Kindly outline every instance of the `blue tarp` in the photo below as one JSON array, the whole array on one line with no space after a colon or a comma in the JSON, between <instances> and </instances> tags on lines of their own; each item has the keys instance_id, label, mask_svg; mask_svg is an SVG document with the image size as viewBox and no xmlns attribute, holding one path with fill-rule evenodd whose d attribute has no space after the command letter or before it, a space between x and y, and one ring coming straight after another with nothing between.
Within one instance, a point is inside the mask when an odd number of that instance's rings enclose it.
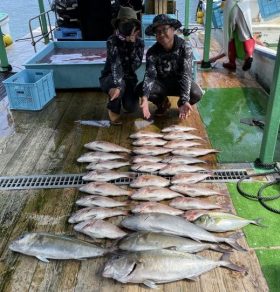
<instances>
[{"instance_id":1,"label":"blue tarp","mask_svg":"<svg viewBox=\"0 0 280 292\"><path fill-rule=\"evenodd\" d=\"M280 0L258 0L260 11L261 17L265 19L274 18L272 17L280 16Z\"/></svg>"}]
</instances>

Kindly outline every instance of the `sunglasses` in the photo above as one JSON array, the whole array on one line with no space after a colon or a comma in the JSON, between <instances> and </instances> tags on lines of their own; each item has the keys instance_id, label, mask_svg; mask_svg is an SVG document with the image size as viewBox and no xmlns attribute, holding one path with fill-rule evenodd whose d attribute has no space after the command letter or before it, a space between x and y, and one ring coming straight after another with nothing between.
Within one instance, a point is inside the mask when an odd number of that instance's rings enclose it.
<instances>
[{"instance_id":1,"label":"sunglasses","mask_svg":"<svg viewBox=\"0 0 280 292\"><path fill-rule=\"evenodd\" d=\"M154 31L154 35L157 36L161 35L162 34L166 34L171 27L172 26L167 26L169 27L165 27L161 29L157 29Z\"/></svg>"}]
</instances>

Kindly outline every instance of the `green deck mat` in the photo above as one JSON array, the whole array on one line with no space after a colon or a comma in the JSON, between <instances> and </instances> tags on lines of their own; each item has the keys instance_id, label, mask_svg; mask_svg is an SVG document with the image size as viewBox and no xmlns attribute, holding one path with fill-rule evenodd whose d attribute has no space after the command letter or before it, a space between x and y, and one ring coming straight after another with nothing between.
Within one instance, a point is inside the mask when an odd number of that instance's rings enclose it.
<instances>
[{"instance_id":1,"label":"green deck mat","mask_svg":"<svg viewBox=\"0 0 280 292\"><path fill-rule=\"evenodd\" d=\"M257 250L256 253L260 263L262 271L266 279L269 289L270 292L279 292L280 290L280 276L279 278L280 270L280 265L279 261L280 257L280 250Z\"/></svg>"},{"instance_id":2,"label":"green deck mat","mask_svg":"<svg viewBox=\"0 0 280 292\"><path fill-rule=\"evenodd\" d=\"M259 227L251 224L243 228L248 245L252 248L256 248L256 253L263 273L269 287L269 292L276 292L280 291L280 279L279 275L280 271L280 234L279 229L280 215L267 210L257 201L249 200L240 195L236 188L236 183L228 183L227 186L236 211L238 215L249 219L262 218L264 222L262 223L268 227ZM247 182L242 184L242 189L249 194L256 195L258 190L264 183L251 183ZM266 189L263 194L268 195L278 194L280 191L280 185L273 186ZM280 199L278 199L267 203L268 205L277 209L280 209Z\"/></svg>"},{"instance_id":3,"label":"green deck mat","mask_svg":"<svg viewBox=\"0 0 280 292\"><path fill-rule=\"evenodd\" d=\"M262 218L263 219L262 223L268 227L261 227L254 225L250 224L243 228L244 233L245 233L248 245L253 248L260 247L271 247L275 246L280 247L280 234L279 230L280 214L273 213L266 209L257 201L249 200L240 195L236 188L236 183L228 183L227 186L234 205L236 211L238 215L245 218L250 219ZM242 189L250 194L256 195L258 190L264 184L260 183L242 183ZM276 194L280 192L280 184L266 189L263 194L266 195L272 194ZM268 205L277 209L280 209L280 199L268 202Z\"/></svg>"},{"instance_id":4,"label":"green deck mat","mask_svg":"<svg viewBox=\"0 0 280 292\"><path fill-rule=\"evenodd\" d=\"M198 104L198 108L213 147L222 151L217 156L219 162L227 163L236 162L254 162L259 156L263 133L263 130L255 126L251 126L240 123L240 119L249 118L253 118L264 119L266 104L266 94L263 90L255 88L216 88L214 89L207 89L206 93L203 98ZM275 161L280 161L280 139L278 139L278 145L276 148Z\"/></svg>"}]
</instances>

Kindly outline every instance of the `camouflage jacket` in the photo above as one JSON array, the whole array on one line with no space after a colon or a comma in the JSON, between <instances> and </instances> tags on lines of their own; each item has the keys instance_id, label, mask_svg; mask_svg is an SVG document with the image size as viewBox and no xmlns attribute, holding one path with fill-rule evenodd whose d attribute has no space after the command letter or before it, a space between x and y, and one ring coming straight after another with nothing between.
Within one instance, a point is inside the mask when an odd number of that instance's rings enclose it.
<instances>
[{"instance_id":1,"label":"camouflage jacket","mask_svg":"<svg viewBox=\"0 0 280 292\"><path fill-rule=\"evenodd\" d=\"M136 78L135 72L141 65L144 52L144 41L138 38L135 43L123 41L119 39L116 35L111 35L107 41L107 57L104 69L101 74L101 78L107 76L111 74L115 86L120 88L121 81L124 79Z\"/></svg>"},{"instance_id":2,"label":"camouflage jacket","mask_svg":"<svg viewBox=\"0 0 280 292\"><path fill-rule=\"evenodd\" d=\"M184 40L176 35L174 37L174 44L172 50L167 52L163 48L159 43L155 43L147 52L146 61L146 71L144 79L143 90L143 95L149 97L151 91L153 87L155 80L159 80L161 82L167 87L174 88L175 83L179 89L180 95L178 103L178 107L189 101L190 97L190 91L192 79L192 50L189 44Z\"/></svg>"}]
</instances>

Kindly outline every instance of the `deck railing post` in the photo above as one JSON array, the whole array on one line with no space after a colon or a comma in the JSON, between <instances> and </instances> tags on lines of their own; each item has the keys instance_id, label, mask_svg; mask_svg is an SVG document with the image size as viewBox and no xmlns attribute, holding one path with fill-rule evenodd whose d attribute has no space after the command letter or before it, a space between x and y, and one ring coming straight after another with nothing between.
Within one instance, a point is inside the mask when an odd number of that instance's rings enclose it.
<instances>
[{"instance_id":1,"label":"deck railing post","mask_svg":"<svg viewBox=\"0 0 280 292\"><path fill-rule=\"evenodd\" d=\"M189 22L190 6L190 0L185 0L185 19L184 26L187 30L189 26Z\"/></svg>"},{"instance_id":2,"label":"deck railing post","mask_svg":"<svg viewBox=\"0 0 280 292\"><path fill-rule=\"evenodd\" d=\"M206 9L205 31L204 44L203 59L201 64L201 68L210 68L211 66L211 64L209 60L210 45L211 37L212 19L213 5L213 0L207 0Z\"/></svg>"},{"instance_id":3,"label":"deck railing post","mask_svg":"<svg viewBox=\"0 0 280 292\"><path fill-rule=\"evenodd\" d=\"M1 67L0 71L10 71L12 69L11 65L9 65L6 49L5 50L5 45L3 39L3 34L0 25L0 55Z\"/></svg>"},{"instance_id":4,"label":"deck railing post","mask_svg":"<svg viewBox=\"0 0 280 292\"><path fill-rule=\"evenodd\" d=\"M271 163L274 161L274 154L277 141L278 134L280 121L280 65L280 40L279 38L278 46L273 75L273 80L270 92L270 95L267 107L265 122L264 132L261 146L260 157L260 162L264 164Z\"/></svg>"},{"instance_id":5,"label":"deck railing post","mask_svg":"<svg viewBox=\"0 0 280 292\"><path fill-rule=\"evenodd\" d=\"M43 0L38 0L40 13L41 14L40 18L41 22L41 27L42 33L44 37L44 43L47 44L49 43L49 39L48 32L47 23L45 14L45 10Z\"/></svg>"}]
</instances>

